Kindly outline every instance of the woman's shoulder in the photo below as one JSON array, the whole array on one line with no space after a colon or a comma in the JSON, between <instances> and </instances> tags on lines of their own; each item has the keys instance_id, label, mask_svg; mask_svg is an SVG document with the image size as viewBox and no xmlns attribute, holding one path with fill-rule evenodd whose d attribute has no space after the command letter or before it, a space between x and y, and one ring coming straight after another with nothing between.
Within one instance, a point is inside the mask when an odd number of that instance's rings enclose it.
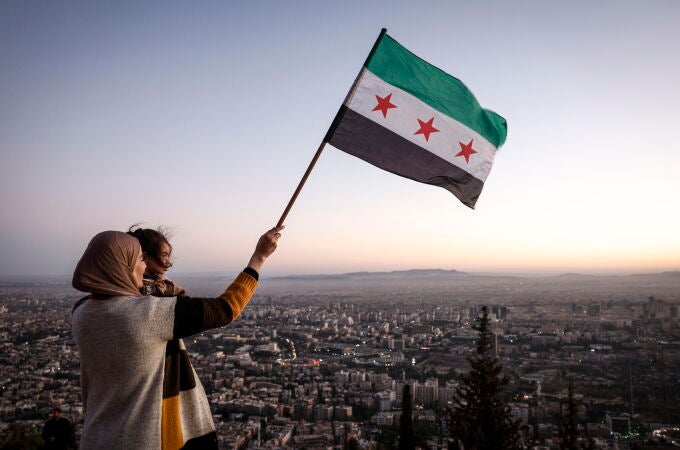
<instances>
[{"instance_id":1,"label":"woman's shoulder","mask_svg":"<svg viewBox=\"0 0 680 450\"><path fill-rule=\"evenodd\" d=\"M176 297L157 297L152 295L136 296L118 296L105 299L89 299L75 309L72 316L74 322L106 323L108 322L121 324L126 323L131 325L135 323L144 324L154 322L167 322L171 324L174 320Z\"/></svg>"},{"instance_id":2,"label":"woman's shoulder","mask_svg":"<svg viewBox=\"0 0 680 450\"><path fill-rule=\"evenodd\" d=\"M185 290L171 280L162 275L155 275L153 276L145 276L144 281L144 286L142 289L142 294L151 295L158 297L174 297L180 295L185 295Z\"/></svg>"},{"instance_id":3,"label":"woman's shoulder","mask_svg":"<svg viewBox=\"0 0 680 450\"><path fill-rule=\"evenodd\" d=\"M153 295L141 295L139 296L115 296L104 298L91 297L86 299L81 299L74 308L74 313L79 310L100 311L117 311L134 313L134 311L160 309L173 309L176 297L161 297Z\"/></svg>"}]
</instances>

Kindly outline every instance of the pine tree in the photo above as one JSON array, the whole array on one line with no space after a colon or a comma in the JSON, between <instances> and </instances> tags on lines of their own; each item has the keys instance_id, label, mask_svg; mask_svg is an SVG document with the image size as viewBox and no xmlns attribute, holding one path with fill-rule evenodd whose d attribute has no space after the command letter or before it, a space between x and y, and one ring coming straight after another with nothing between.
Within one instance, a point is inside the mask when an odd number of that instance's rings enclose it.
<instances>
[{"instance_id":1,"label":"pine tree","mask_svg":"<svg viewBox=\"0 0 680 450\"><path fill-rule=\"evenodd\" d=\"M352 437L348 440L347 445L347 450L359 450L360 448L359 443L356 437Z\"/></svg>"},{"instance_id":2,"label":"pine tree","mask_svg":"<svg viewBox=\"0 0 680 450\"><path fill-rule=\"evenodd\" d=\"M399 440L399 450L413 450L415 447L415 439L412 421L412 399L410 385L405 384L402 393L402 411L400 419Z\"/></svg>"},{"instance_id":3,"label":"pine tree","mask_svg":"<svg viewBox=\"0 0 680 450\"><path fill-rule=\"evenodd\" d=\"M502 366L493 353L493 335L490 329L487 306L482 306L482 317L477 318L476 323L473 327L479 334L475 354L467 359L470 365L470 371L462 377L453 399L453 406L450 411L451 421L449 431L455 446L458 442L467 450L522 450L519 434L519 422L514 419L506 402L501 399L502 390L509 382L508 377L502 374Z\"/></svg>"},{"instance_id":4,"label":"pine tree","mask_svg":"<svg viewBox=\"0 0 680 450\"><path fill-rule=\"evenodd\" d=\"M568 391L567 408L566 415L563 419L560 425L560 436L562 440L559 449L562 450L595 450L595 442L591 439L585 441L579 442L579 435L576 414L577 416L577 406L574 400L574 390L573 379L569 377Z\"/></svg>"},{"instance_id":5,"label":"pine tree","mask_svg":"<svg viewBox=\"0 0 680 450\"><path fill-rule=\"evenodd\" d=\"M573 385L573 379L569 378L568 390L567 411L566 417L564 417L560 428L560 436L562 440L560 446L560 450L579 450L578 443L578 432L576 420L576 405L574 400Z\"/></svg>"}]
</instances>

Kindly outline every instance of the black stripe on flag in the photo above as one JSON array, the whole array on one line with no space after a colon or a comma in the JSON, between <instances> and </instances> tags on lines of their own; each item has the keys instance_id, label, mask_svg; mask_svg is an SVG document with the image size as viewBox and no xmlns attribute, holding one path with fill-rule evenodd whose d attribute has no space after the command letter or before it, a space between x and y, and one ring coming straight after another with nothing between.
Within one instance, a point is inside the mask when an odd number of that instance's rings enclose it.
<instances>
[{"instance_id":1,"label":"black stripe on flag","mask_svg":"<svg viewBox=\"0 0 680 450\"><path fill-rule=\"evenodd\" d=\"M398 175L424 183L439 186L451 192L464 204L473 209L482 189L483 182L462 169L435 155L371 120L343 105L332 126L326 141L338 149L362 159L380 168Z\"/></svg>"}]
</instances>

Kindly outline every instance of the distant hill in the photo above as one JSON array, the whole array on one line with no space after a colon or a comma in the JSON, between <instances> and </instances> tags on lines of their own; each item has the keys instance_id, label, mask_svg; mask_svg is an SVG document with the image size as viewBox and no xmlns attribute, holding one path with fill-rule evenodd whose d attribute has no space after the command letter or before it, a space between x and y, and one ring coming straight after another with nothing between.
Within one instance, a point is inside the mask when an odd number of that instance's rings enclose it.
<instances>
[{"instance_id":1,"label":"distant hill","mask_svg":"<svg viewBox=\"0 0 680 450\"><path fill-rule=\"evenodd\" d=\"M401 270L386 272L370 272L366 271L360 272L353 272L341 274L294 275L274 277L270 277L269 280L293 280L297 281L306 280L368 280L372 279L407 278L440 278L445 277L466 275L465 272L454 270L432 269L413 269L409 270Z\"/></svg>"},{"instance_id":2,"label":"distant hill","mask_svg":"<svg viewBox=\"0 0 680 450\"><path fill-rule=\"evenodd\" d=\"M570 273L565 273L555 276L558 278L569 278L588 277L593 277L593 275L579 273L575 273L569 272Z\"/></svg>"},{"instance_id":3,"label":"distant hill","mask_svg":"<svg viewBox=\"0 0 680 450\"><path fill-rule=\"evenodd\" d=\"M667 272L653 273L648 273L632 274L628 276L635 277L670 277L668 278L679 277L680 279L680 271L665 271Z\"/></svg>"},{"instance_id":4,"label":"distant hill","mask_svg":"<svg viewBox=\"0 0 680 450\"><path fill-rule=\"evenodd\" d=\"M477 302L504 301L542 301L548 299L578 301L638 300L653 297L668 301L680 301L680 271L672 271L641 274L595 275L579 273L566 273L558 275L483 273L436 269L413 269L376 272L365 271L335 274L267 276L267 271L258 288L257 296L278 296L292 301L300 296L315 296L319 298L366 299L377 298L389 298L395 301L408 301L428 299L463 299ZM51 292L75 297L83 295L70 287L70 277L64 276L46 277L0 277L0 294L11 295L31 295L36 292ZM233 279L233 273L218 275L214 272L189 274L173 273L171 277L195 297L218 295Z\"/></svg>"},{"instance_id":5,"label":"distant hill","mask_svg":"<svg viewBox=\"0 0 680 450\"><path fill-rule=\"evenodd\" d=\"M669 271L661 273L661 275L669 276L680 277L680 271Z\"/></svg>"}]
</instances>

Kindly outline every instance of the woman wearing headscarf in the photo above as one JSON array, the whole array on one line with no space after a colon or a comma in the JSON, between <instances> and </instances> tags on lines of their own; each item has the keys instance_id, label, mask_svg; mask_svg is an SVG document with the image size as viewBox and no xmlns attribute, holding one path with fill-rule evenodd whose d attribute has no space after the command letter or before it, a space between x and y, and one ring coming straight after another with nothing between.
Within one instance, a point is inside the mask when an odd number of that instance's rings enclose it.
<instances>
[{"instance_id":1,"label":"woman wearing headscarf","mask_svg":"<svg viewBox=\"0 0 680 450\"><path fill-rule=\"evenodd\" d=\"M111 231L99 233L92 239L76 267L73 278L74 288L91 294L75 303L72 318L72 327L81 362L81 380L85 417L80 449L217 449L217 438L207 397L189 360L181 339L209 329L221 327L236 319L251 298L258 284L259 271L267 258L274 252L283 226L270 230L260 237L248 265L218 298L164 297L142 296L140 292L145 266L139 241L126 233Z\"/></svg>"}]
</instances>

